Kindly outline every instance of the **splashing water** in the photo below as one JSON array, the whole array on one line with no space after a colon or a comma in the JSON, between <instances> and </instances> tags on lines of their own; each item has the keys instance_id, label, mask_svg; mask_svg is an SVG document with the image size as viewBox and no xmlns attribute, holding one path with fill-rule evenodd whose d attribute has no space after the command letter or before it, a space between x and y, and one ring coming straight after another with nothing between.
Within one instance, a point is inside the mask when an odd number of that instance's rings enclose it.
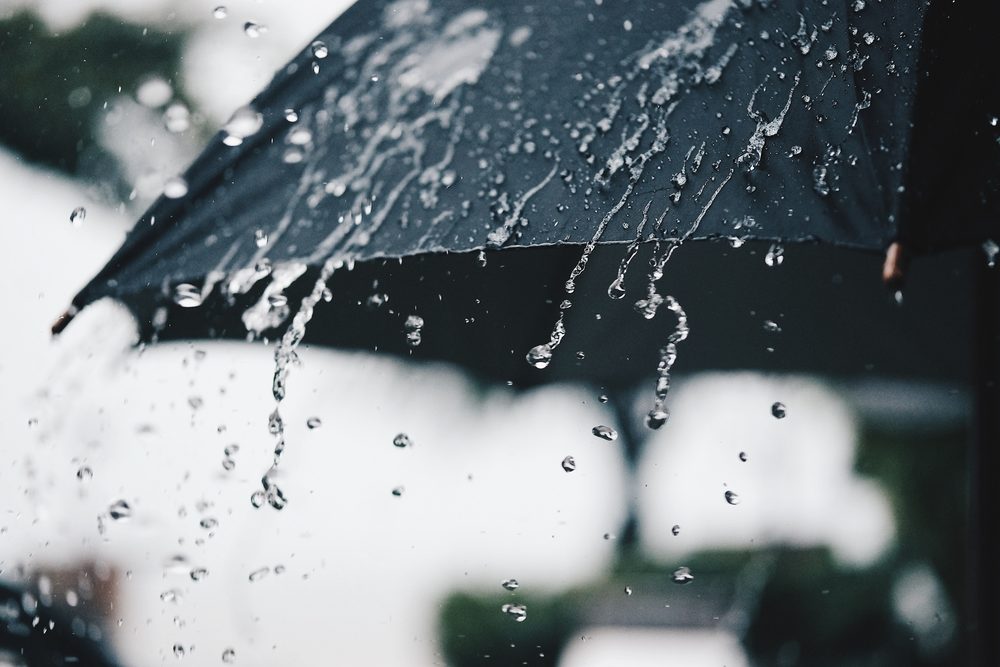
<instances>
[{"instance_id":1,"label":"splashing water","mask_svg":"<svg viewBox=\"0 0 1000 667\"><path fill-rule=\"evenodd\" d=\"M652 429L658 429L669 419L669 413L664 406L670 387L670 374L677 357L677 344L685 340L689 334L687 315L679 303L671 296L667 295L664 299L668 309L674 313L677 319L674 331L669 336L666 345L660 350L660 358L657 368L658 376L655 387L655 396L654 405L647 415L645 424Z\"/></svg>"},{"instance_id":2,"label":"splashing water","mask_svg":"<svg viewBox=\"0 0 1000 667\"><path fill-rule=\"evenodd\" d=\"M606 425L600 425L593 427L592 434L597 437L609 441L613 441L618 438L618 434L616 430Z\"/></svg>"},{"instance_id":3,"label":"splashing water","mask_svg":"<svg viewBox=\"0 0 1000 667\"><path fill-rule=\"evenodd\" d=\"M254 507L260 507L265 500L275 510L282 510L288 501L279 486L272 479L285 447L284 423L280 413L281 404L286 394L286 383L289 371L289 365L298 359L296 351L305 336L307 325L313 316L315 307L323 297L327 287L327 283L337 269L343 267L343 261L332 257L325 262L311 292L302 299L299 308L277 346L274 353L275 368L272 381L272 394L275 400L275 407L269 418L269 431L275 438L275 444L272 467L261 477L263 496L259 490L250 497Z\"/></svg>"}]
</instances>

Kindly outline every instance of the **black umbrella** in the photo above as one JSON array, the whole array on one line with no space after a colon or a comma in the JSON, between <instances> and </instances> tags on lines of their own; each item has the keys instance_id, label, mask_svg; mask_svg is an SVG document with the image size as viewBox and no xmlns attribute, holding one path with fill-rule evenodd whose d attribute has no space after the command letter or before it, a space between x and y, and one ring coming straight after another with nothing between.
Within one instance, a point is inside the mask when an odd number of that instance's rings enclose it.
<instances>
[{"instance_id":1,"label":"black umbrella","mask_svg":"<svg viewBox=\"0 0 1000 667\"><path fill-rule=\"evenodd\" d=\"M182 178L173 179L106 267L74 300L71 313L104 296L122 300L136 313L144 338L279 336L274 394L281 401L287 365L301 340L458 362L483 376L525 385L556 379L582 379L624 388L645 375L658 378L648 424L658 427L678 344L689 367L807 368L818 372L908 374L966 380L972 367L965 347L941 345L939 329L926 327L927 314L958 320L967 312L954 285L969 275L961 261L942 259L943 270L914 271L907 309L894 309L859 277L877 273L881 257L833 252L831 245L881 252L895 242L889 277L901 271L900 249L927 250L984 242L995 228L997 148L987 105L957 104L966 130L946 179L934 159L942 132L941 95L954 85L954 56L979 47L959 33L991 18L996 9L966 3L958 21L943 4L860 0L820 3L735 0L623 2L497 3L480 8L456 0L405 0L355 4L284 69L258 98L239 112ZM783 350L780 329L808 337L812 344ZM677 249L692 239L725 239L729 243ZM264 476L268 499L278 507L284 497ZM964 71L977 84L990 68L965 66ZM665 308L675 317L666 327L654 315ZM697 322L698 335L687 341L687 321ZM781 243L806 242L786 254Z\"/></svg>"}]
</instances>

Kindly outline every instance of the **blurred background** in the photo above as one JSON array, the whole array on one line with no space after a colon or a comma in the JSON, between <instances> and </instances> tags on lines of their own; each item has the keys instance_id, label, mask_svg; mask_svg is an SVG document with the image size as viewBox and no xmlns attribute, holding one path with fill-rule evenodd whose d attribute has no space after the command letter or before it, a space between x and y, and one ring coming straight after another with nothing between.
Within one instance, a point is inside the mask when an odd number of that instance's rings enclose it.
<instances>
[{"instance_id":1,"label":"blurred background","mask_svg":"<svg viewBox=\"0 0 1000 667\"><path fill-rule=\"evenodd\" d=\"M757 371L678 374L670 400L671 422L651 435L633 474L619 444L593 436L593 426L617 423L612 402L631 406L634 396L606 397L602 386L553 386L526 392L485 385L449 366L408 364L374 355L308 348L293 373L283 410L289 443L280 473L291 502L281 513L256 509L247 501L270 457L272 351L267 345L212 342L135 346L135 324L125 309L107 302L86 310L59 340L50 340L47 327L120 244L129 226L229 117L350 2L94 0L0 0L0 193L7 302L0 351L0 418L5 446L0 462L0 575L20 609L0 610L10 626L23 611L32 625L48 611L72 634L100 644L123 665L184 664L531 665L948 665L962 660L967 608L967 448L972 401L968 387L957 383L917 383L871 374L849 379L783 375ZM631 502L637 506L638 539L623 547L621 533ZM0 665L33 664L9 650ZM402 432L410 446L393 446Z\"/></svg>"}]
</instances>

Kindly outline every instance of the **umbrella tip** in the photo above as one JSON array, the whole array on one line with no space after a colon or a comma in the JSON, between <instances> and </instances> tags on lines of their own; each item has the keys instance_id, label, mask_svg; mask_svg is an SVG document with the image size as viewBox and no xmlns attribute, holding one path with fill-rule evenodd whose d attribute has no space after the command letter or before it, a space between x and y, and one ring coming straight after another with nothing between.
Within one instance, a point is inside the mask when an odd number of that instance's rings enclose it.
<instances>
[{"instance_id":1,"label":"umbrella tip","mask_svg":"<svg viewBox=\"0 0 1000 667\"><path fill-rule=\"evenodd\" d=\"M69 324L75 317L78 312L78 308L71 306L62 314L61 314L51 326L51 333L53 337L58 336Z\"/></svg>"},{"instance_id":2,"label":"umbrella tip","mask_svg":"<svg viewBox=\"0 0 1000 667\"><path fill-rule=\"evenodd\" d=\"M905 246L898 241L894 241L887 248L882 270L882 281L888 288L897 290L901 288L904 283L909 262L909 253Z\"/></svg>"}]
</instances>

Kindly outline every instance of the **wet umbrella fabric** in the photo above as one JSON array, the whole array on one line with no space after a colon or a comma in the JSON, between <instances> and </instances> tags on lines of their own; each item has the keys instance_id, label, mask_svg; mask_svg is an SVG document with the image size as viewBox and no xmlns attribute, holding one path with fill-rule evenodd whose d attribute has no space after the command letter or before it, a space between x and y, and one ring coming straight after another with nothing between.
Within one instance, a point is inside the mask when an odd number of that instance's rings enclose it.
<instances>
[{"instance_id":1,"label":"wet umbrella fabric","mask_svg":"<svg viewBox=\"0 0 1000 667\"><path fill-rule=\"evenodd\" d=\"M458 361L491 378L539 381L523 361L525 340L546 341L562 300L581 303L568 277L584 286L601 262L614 268L586 291L602 293L622 273L605 311L630 309L639 300L648 316L664 301L646 266L665 261L680 241L699 238L762 239L785 242L810 240L880 250L898 235L925 5L911 2L783 3L741 1L536 4L406 0L356 4L285 68L249 107L241 110L189 170L143 217L109 265L73 300L76 309L107 295L122 300L138 314L145 337L276 335L323 265L343 262L355 271L339 271L328 281L339 323L309 328L312 342L363 347ZM636 377L628 359L585 371L592 378L622 383ZM359 301L390 299L376 315L385 334L350 324L360 316ZM421 347L408 347L401 332L405 317L415 311L428 322ZM595 261L584 275L592 244L629 244L627 250ZM457 292L439 320L419 310L445 292ZM545 379L582 375L561 361ZM642 245L640 257L624 272L637 240L662 242ZM562 314L566 325L583 316L580 307ZM717 269L694 269L694 283ZM388 258L412 258L390 269ZM661 345L666 334L660 324L654 336Z\"/></svg>"}]
</instances>

